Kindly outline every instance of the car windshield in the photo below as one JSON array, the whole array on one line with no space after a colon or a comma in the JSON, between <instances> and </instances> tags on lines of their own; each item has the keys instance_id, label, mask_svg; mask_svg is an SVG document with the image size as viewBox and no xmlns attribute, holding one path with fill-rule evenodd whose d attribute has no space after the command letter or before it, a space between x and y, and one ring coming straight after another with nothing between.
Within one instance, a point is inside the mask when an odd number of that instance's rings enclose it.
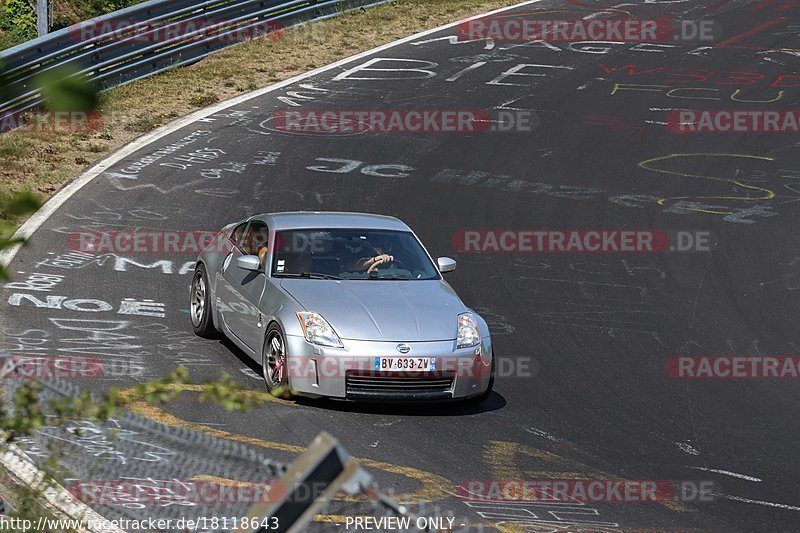
<instances>
[{"instance_id":1,"label":"car windshield","mask_svg":"<svg viewBox=\"0 0 800 533\"><path fill-rule=\"evenodd\" d=\"M386 280L429 280L440 279L438 271L417 239L411 232L397 231L345 229L310 229L302 230L281 231L276 234L275 249L273 256L272 273L274 277L300 277L314 279Z\"/></svg>"}]
</instances>

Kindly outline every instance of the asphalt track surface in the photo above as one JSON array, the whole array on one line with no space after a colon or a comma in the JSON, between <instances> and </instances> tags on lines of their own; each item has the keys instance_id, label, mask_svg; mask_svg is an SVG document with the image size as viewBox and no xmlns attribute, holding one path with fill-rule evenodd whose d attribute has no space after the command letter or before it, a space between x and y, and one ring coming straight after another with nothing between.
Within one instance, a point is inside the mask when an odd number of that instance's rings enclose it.
<instances>
[{"instance_id":1,"label":"asphalt track surface","mask_svg":"<svg viewBox=\"0 0 800 533\"><path fill-rule=\"evenodd\" d=\"M446 278L468 305L483 313L492 329L496 355L513 368L497 379L493 396L478 409L450 406L379 407L328 401L273 402L255 412L234 415L185 399L163 410L186 422L259 440L271 456L288 461L323 429L337 436L351 454L364 460L385 488L413 494L409 501L448 509L468 523L520 523L535 531L674 530L797 531L800 503L800 467L796 455L799 422L797 380L691 380L669 377L665 362L675 355L796 355L800 261L796 219L800 208L800 147L796 133L732 133L676 134L665 126L670 109L790 109L798 105L800 38L794 25L800 10L789 2L672 2L624 5L635 16L715 20L724 32L715 42L662 44L457 42L454 27L392 47L259 96L184 127L131 154L92 180L49 217L11 264L19 283L35 272L65 276L50 292L4 288L2 349L13 354L33 345L46 354L92 354L106 361L144 366L142 376L106 375L80 384L95 391L162 375L182 363L196 380L216 377L222 368L254 390L262 390L257 367L229 343L194 339L187 314L191 254L106 254L69 260L68 234L85 230L213 230L257 212L297 210L347 210L395 215L413 227L433 255L455 256L459 268ZM717 484L715 501L683 504L578 504L559 508L537 504L468 504L451 495L463 480L570 478L598 477L644 480L709 480ZM290 134L275 131L270 118L280 109L518 109L537 113L539 125L531 132L438 133ZM648 253L479 254L454 251L453 235L464 229L655 229L712 232L711 251ZM521 11L556 9L557 16L587 16L604 4L544 1L517 7ZM121 302L129 298L164 303L164 318L118 314ZM19 293L67 297L58 308L40 308L24 297L16 307L8 300ZM147 160L162 147L190 139L184 148ZM365 71L364 64L375 58L391 59L371 66L388 71ZM617 84L647 85L650 90L620 89ZM125 338L91 333L89 329L125 334ZM73 299L96 299L110 304L72 303Z\"/></svg>"}]
</instances>

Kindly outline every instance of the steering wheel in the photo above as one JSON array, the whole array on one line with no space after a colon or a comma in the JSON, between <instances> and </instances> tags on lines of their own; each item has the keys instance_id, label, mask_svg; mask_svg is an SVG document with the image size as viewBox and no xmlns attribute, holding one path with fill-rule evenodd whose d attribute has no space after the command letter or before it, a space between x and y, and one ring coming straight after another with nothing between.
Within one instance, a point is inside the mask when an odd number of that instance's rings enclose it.
<instances>
[{"instance_id":1,"label":"steering wheel","mask_svg":"<svg viewBox=\"0 0 800 533\"><path fill-rule=\"evenodd\" d=\"M395 263L401 266L406 267L402 260L396 259L392 256L388 254L382 254L376 257L379 259L375 261L374 260L367 270L368 275L377 270L377 267L382 264L389 263ZM392 258L387 260L380 260L386 257Z\"/></svg>"}]
</instances>

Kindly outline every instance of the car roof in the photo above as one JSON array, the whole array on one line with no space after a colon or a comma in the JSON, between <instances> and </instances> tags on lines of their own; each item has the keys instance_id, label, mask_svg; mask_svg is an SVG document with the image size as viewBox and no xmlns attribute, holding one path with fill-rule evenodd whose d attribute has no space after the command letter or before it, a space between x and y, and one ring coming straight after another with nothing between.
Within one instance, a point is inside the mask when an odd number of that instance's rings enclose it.
<instances>
[{"instance_id":1,"label":"car roof","mask_svg":"<svg viewBox=\"0 0 800 533\"><path fill-rule=\"evenodd\" d=\"M253 216L249 220L257 219L266 222L271 230L276 231L296 229L367 229L405 231L410 231L409 227L397 218L388 216L364 213L342 212L322 212L298 211L296 212L289 212L269 213Z\"/></svg>"}]
</instances>

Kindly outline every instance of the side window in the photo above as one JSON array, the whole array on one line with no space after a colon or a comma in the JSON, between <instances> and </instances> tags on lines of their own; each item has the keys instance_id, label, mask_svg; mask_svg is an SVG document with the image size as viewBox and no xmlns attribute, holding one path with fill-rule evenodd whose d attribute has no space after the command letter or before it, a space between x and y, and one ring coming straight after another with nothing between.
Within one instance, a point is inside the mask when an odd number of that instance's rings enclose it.
<instances>
[{"instance_id":1,"label":"side window","mask_svg":"<svg viewBox=\"0 0 800 533\"><path fill-rule=\"evenodd\" d=\"M242 237L244 233L247 223L243 223L238 226L232 231L229 239L233 245L239 246L242 241Z\"/></svg>"},{"instance_id":2,"label":"side window","mask_svg":"<svg viewBox=\"0 0 800 533\"><path fill-rule=\"evenodd\" d=\"M269 231L266 222L255 220L248 223L243 235L237 244L241 252L246 255L259 255L259 252L267 248L269 241Z\"/></svg>"}]
</instances>

